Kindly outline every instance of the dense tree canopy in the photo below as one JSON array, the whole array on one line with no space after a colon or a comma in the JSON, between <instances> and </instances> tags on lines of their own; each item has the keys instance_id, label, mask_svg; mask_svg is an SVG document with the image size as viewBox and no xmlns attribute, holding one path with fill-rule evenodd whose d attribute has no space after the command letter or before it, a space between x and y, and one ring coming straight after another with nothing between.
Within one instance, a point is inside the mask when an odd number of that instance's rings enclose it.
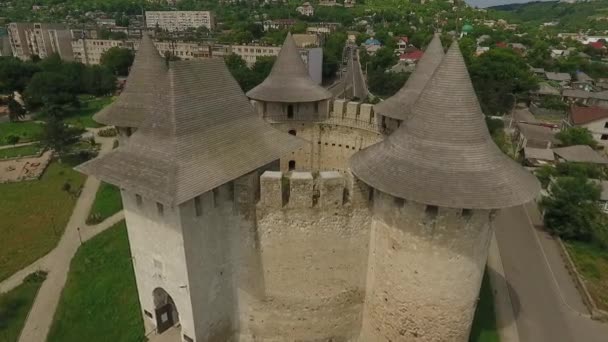
<instances>
[{"instance_id":1,"label":"dense tree canopy","mask_svg":"<svg viewBox=\"0 0 608 342\"><path fill-rule=\"evenodd\" d=\"M530 90L538 89L537 81L531 72L524 59L510 49L505 49L495 48L477 58L471 60L469 67L469 72L483 111L487 115L491 115L504 114L510 112L513 107L516 97L525 97Z\"/></svg>"},{"instance_id":2,"label":"dense tree canopy","mask_svg":"<svg viewBox=\"0 0 608 342\"><path fill-rule=\"evenodd\" d=\"M134 59L134 52L130 49L118 47L112 47L102 55L100 61L101 65L105 66L115 74L121 76L127 76Z\"/></svg>"},{"instance_id":3,"label":"dense tree canopy","mask_svg":"<svg viewBox=\"0 0 608 342\"><path fill-rule=\"evenodd\" d=\"M262 57L258 58L255 64L250 68L249 68L244 60L239 56L235 54L231 54L225 58L226 64L232 75L237 81L245 93L250 90L262 82L269 74L274 63L275 57Z\"/></svg>"}]
</instances>

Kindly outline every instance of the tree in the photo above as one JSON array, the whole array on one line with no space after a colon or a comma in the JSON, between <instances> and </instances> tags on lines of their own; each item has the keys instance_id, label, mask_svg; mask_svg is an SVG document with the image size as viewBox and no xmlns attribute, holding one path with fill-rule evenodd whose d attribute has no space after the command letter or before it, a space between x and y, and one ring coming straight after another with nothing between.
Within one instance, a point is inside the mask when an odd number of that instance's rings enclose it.
<instances>
[{"instance_id":1,"label":"tree","mask_svg":"<svg viewBox=\"0 0 608 342\"><path fill-rule=\"evenodd\" d=\"M584 241L588 241L592 240L597 230L601 229L601 225L603 219L601 210L597 204L600 198L601 190L599 186L582 177L559 177L550 187L550 196L545 198L542 202L542 206L545 210L544 217L545 224L551 233L555 234L563 238Z\"/></svg>"},{"instance_id":2,"label":"tree","mask_svg":"<svg viewBox=\"0 0 608 342\"><path fill-rule=\"evenodd\" d=\"M62 74L55 72L45 72L38 72L34 75L24 91L24 100L29 110L36 110L45 104L68 105L66 104L77 105L78 101L75 91L74 86L78 87L79 84L73 85L69 78Z\"/></svg>"},{"instance_id":3,"label":"tree","mask_svg":"<svg viewBox=\"0 0 608 342\"><path fill-rule=\"evenodd\" d=\"M10 95L8 101L8 105L9 119L13 122L18 121L24 118L26 112L25 110L20 103L19 103L14 99L14 95Z\"/></svg>"},{"instance_id":4,"label":"tree","mask_svg":"<svg viewBox=\"0 0 608 342\"><path fill-rule=\"evenodd\" d=\"M487 115L494 115L508 113L513 108L515 97L520 98L526 97L530 90L538 89L538 83L528 66L523 58L513 51L509 49L494 48L477 58L474 58L470 61L469 70L473 84L480 102L483 112Z\"/></svg>"},{"instance_id":5,"label":"tree","mask_svg":"<svg viewBox=\"0 0 608 342\"><path fill-rule=\"evenodd\" d=\"M69 151L72 145L76 143L79 140L80 130L67 126L61 119L51 116L45 125L39 140L40 140L41 145L52 149L61 155Z\"/></svg>"},{"instance_id":6,"label":"tree","mask_svg":"<svg viewBox=\"0 0 608 342\"><path fill-rule=\"evenodd\" d=\"M374 69L370 70L367 76L370 91L374 94L383 97L389 97L395 94L405 83L409 76L409 73L401 73L387 72L381 69Z\"/></svg>"},{"instance_id":7,"label":"tree","mask_svg":"<svg viewBox=\"0 0 608 342\"><path fill-rule=\"evenodd\" d=\"M11 93L15 91L19 92L23 92L33 75L40 70L36 64L29 62L25 62L13 57L0 57L0 92L7 93Z\"/></svg>"},{"instance_id":8,"label":"tree","mask_svg":"<svg viewBox=\"0 0 608 342\"><path fill-rule=\"evenodd\" d=\"M134 60L134 54L132 50L124 48L118 47L112 47L102 55L100 60L100 64L106 67L110 70L117 75L123 76L127 76L130 68Z\"/></svg>"},{"instance_id":9,"label":"tree","mask_svg":"<svg viewBox=\"0 0 608 342\"><path fill-rule=\"evenodd\" d=\"M597 147L597 143L588 129L584 127L572 127L561 131L556 134L556 138L560 140L562 146L587 145L593 148Z\"/></svg>"},{"instance_id":10,"label":"tree","mask_svg":"<svg viewBox=\"0 0 608 342\"><path fill-rule=\"evenodd\" d=\"M81 87L84 92L97 96L107 95L115 92L117 84L117 81L115 76L106 66L95 65L87 68L81 77Z\"/></svg>"}]
</instances>

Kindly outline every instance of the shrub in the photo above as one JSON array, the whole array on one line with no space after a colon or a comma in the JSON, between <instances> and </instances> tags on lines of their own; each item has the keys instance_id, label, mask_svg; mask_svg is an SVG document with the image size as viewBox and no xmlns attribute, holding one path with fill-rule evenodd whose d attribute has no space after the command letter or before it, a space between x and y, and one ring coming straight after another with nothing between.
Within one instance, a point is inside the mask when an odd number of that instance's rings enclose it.
<instances>
[{"instance_id":1,"label":"shrub","mask_svg":"<svg viewBox=\"0 0 608 342\"><path fill-rule=\"evenodd\" d=\"M16 135L11 134L6 137L6 143L10 145L15 145L20 141L20 137Z\"/></svg>"},{"instance_id":2,"label":"shrub","mask_svg":"<svg viewBox=\"0 0 608 342\"><path fill-rule=\"evenodd\" d=\"M98 131L98 136L103 137L113 137L117 136L118 133L116 129L112 127L108 128L106 128Z\"/></svg>"}]
</instances>

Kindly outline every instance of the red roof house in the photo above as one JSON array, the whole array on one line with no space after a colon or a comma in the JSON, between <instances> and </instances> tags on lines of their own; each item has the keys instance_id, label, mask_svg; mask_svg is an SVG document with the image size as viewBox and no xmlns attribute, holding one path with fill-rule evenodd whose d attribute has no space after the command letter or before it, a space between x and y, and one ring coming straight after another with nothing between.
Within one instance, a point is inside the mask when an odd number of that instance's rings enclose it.
<instances>
[{"instance_id":1,"label":"red roof house","mask_svg":"<svg viewBox=\"0 0 608 342\"><path fill-rule=\"evenodd\" d=\"M573 106L571 109L571 114L570 119L573 125L584 125L591 122L602 119L608 118L608 108L596 107L583 107Z\"/></svg>"},{"instance_id":2,"label":"red roof house","mask_svg":"<svg viewBox=\"0 0 608 342\"><path fill-rule=\"evenodd\" d=\"M595 42L592 42L588 44L590 46L594 48L600 50L598 49L603 49L604 47L604 46L603 42L599 41Z\"/></svg>"},{"instance_id":3,"label":"red roof house","mask_svg":"<svg viewBox=\"0 0 608 342\"><path fill-rule=\"evenodd\" d=\"M415 50L415 51L404 53L400 55L400 61L412 62L412 63L416 62L421 59L424 53L423 51L419 50Z\"/></svg>"}]
</instances>

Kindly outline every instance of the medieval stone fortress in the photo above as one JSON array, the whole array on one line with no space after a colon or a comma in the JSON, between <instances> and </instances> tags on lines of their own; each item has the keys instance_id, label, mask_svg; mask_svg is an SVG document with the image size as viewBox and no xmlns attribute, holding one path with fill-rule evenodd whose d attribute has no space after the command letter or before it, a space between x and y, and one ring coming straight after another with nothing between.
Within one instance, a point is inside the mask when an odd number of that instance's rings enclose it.
<instances>
[{"instance_id":1,"label":"medieval stone fortress","mask_svg":"<svg viewBox=\"0 0 608 342\"><path fill-rule=\"evenodd\" d=\"M333 99L331 94L311 80L289 34L268 79L245 95L220 59L168 62L161 58L149 38L144 36L123 94L111 105L96 115L96 120L120 129L120 146L112 152L83 164L77 169L121 188L142 316L160 332L178 324L182 341L467 341L493 232L491 222L497 211L534 200L540 188L536 178L501 152L491 139L457 42L445 52L438 37L434 38L412 76L398 94L376 106Z\"/></svg>"}]
</instances>

